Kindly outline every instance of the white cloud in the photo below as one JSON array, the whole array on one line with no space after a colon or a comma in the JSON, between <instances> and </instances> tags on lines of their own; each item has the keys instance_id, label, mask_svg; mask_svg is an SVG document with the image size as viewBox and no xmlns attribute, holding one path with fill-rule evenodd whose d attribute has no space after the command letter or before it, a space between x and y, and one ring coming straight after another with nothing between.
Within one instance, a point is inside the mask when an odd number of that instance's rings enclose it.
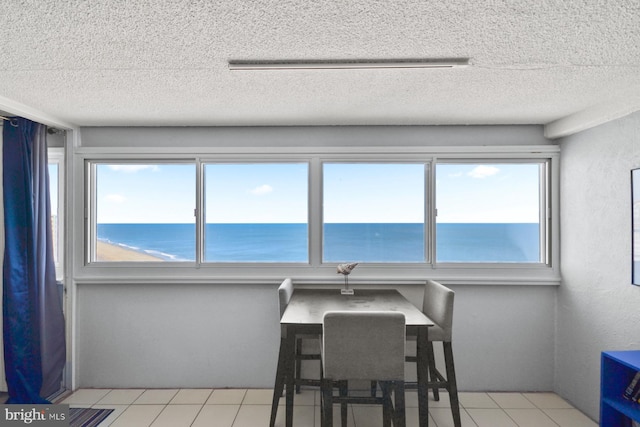
<instances>
[{"instance_id":1,"label":"white cloud","mask_svg":"<svg viewBox=\"0 0 640 427\"><path fill-rule=\"evenodd\" d=\"M267 184L263 184L251 190L250 193L256 195L265 195L272 192L274 188Z\"/></svg>"},{"instance_id":2,"label":"white cloud","mask_svg":"<svg viewBox=\"0 0 640 427\"><path fill-rule=\"evenodd\" d=\"M120 204L124 202L126 199L125 197L119 194L110 194L105 196L105 200L109 202L114 203Z\"/></svg>"},{"instance_id":3,"label":"white cloud","mask_svg":"<svg viewBox=\"0 0 640 427\"><path fill-rule=\"evenodd\" d=\"M477 178L481 179L498 174L501 170L495 167L483 165L479 165L467 174L473 178Z\"/></svg>"},{"instance_id":4,"label":"white cloud","mask_svg":"<svg viewBox=\"0 0 640 427\"><path fill-rule=\"evenodd\" d=\"M108 165L109 169L116 171L120 171L128 173L134 173L142 170L149 169L153 171L159 170L156 165L145 165L125 164L121 164L119 165Z\"/></svg>"}]
</instances>

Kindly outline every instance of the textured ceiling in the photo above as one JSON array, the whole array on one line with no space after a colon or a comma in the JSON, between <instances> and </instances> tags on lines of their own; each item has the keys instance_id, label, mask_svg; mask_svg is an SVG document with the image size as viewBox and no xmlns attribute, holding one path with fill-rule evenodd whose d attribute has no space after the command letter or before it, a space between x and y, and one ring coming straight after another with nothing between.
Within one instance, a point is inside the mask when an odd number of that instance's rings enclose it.
<instances>
[{"instance_id":1,"label":"textured ceiling","mask_svg":"<svg viewBox=\"0 0 640 427\"><path fill-rule=\"evenodd\" d=\"M636 0L489 0L447 1L331 0L316 2L305 0L186 0L180 1L126 0L120 1L0 0L0 109L17 113L23 112L74 126L265 125L421 125L444 124L546 124L551 137L569 133L640 109L640 2ZM229 71L228 60L414 59L468 57L473 65L460 69L256 71Z\"/></svg>"}]
</instances>

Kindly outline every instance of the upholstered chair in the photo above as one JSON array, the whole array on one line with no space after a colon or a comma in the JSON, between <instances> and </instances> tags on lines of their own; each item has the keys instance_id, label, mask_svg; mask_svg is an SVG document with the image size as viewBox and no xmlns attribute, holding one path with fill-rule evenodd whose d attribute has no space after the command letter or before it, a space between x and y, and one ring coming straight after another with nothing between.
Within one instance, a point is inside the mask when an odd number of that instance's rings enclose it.
<instances>
[{"instance_id":1,"label":"upholstered chair","mask_svg":"<svg viewBox=\"0 0 640 427\"><path fill-rule=\"evenodd\" d=\"M405 411L404 374L406 335L405 319L404 314L392 311L371 311L367 312L349 311L326 312L323 319L321 399L321 427L333 427L333 403L340 403L342 427L347 427L347 403L382 404L383 410L383 426L390 427L392 419L395 427L405 427L406 423ZM372 396L368 392L361 395L351 395L348 382L354 380L377 381L382 391L382 397ZM334 396L334 387L338 387L340 395Z\"/></svg>"}]
</instances>

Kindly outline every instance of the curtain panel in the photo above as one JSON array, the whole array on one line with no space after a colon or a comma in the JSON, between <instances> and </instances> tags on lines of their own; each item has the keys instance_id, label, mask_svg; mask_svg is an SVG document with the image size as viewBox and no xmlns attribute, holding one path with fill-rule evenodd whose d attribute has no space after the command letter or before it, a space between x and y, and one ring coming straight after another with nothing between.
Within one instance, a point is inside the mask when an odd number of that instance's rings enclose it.
<instances>
[{"instance_id":1,"label":"curtain panel","mask_svg":"<svg viewBox=\"0 0 640 427\"><path fill-rule=\"evenodd\" d=\"M46 126L19 117L15 122L3 125L3 180L5 243L3 274L3 327L5 372L9 395L8 403L50 403L41 396L50 396L60 389L66 354L64 320L61 301L58 296L53 258L46 135Z\"/></svg>"}]
</instances>

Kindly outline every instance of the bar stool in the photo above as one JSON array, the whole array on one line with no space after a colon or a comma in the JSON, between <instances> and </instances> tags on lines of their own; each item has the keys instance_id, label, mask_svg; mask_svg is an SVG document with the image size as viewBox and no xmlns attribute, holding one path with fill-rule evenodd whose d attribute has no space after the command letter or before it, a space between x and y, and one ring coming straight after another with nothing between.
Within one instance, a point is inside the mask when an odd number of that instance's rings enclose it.
<instances>
[{"instance_id":1,"label":"bar stool","mask_svg":"<svg viewBox=\"0 0 640 427\"><path fill-rule=\"evenodd\" d=\"M320 360L320 354L306 354L302 352L303 344L303 340L311 340L316 343L319 339L319 335L296 335L295 368L295 377L294 382L296 390L299 394L301 385L306 385L320 387L320 379L306 379L301 377L301 367L302 361L309 360ZM270 427L274 427L278 406L279 400L282 395L285 385L285 356L284 351L286 339L284 328L281 327L281 337L280 346L272 404L271 412ZM293 283L291 278L286 278L281 284L278 289L280 318L281 318L291 298L293 291Z\"/></svg>"},{"instance_id":2,"label":"bar stool","mask_svg":"<svg viewBox=\"0 0 640 427\"><path fill-rule=\"evenodd\" d=\"M439 401L439 389L446 389L449 394L450 404L455 427L461 427L460 412L452 346L452 329L454 298L455 294L452 290L433 280L428 280L425 287L422 312L433 321L435 325L429 329L428 338L428 344L429 364L428 368L430 377L429 386L433 390L434 400ZM444 354L446 378L436 367L433 342L442 342ZM407 356L406 360L410 362L417 362L416 356ZM407 384L407 388L417 388L416 383Z\"/></svg>"},{"instance_id":3,"label":"bar stool","mask_svg":"<svg viewBox=\"0 0 640 427\"><path fill-rule=\"evenodd\" d=\"M333 403L341 403L341 419L342 427L347 427L347 403L371 404L376 403L383 405L383 427L390 427L392 419L395 427L406 427L404 384L405 341L405 318L403 313L389 311L329 311L323 317L321 395L321 427L333 427ZM349 396L348 380L357 380L378 381L382 390L382 397L372 396ZM339 389L339 396L333 396L333 390L336 385ZM394 394L394 405L391 398Z\"/></svg>"}]
</instances>

